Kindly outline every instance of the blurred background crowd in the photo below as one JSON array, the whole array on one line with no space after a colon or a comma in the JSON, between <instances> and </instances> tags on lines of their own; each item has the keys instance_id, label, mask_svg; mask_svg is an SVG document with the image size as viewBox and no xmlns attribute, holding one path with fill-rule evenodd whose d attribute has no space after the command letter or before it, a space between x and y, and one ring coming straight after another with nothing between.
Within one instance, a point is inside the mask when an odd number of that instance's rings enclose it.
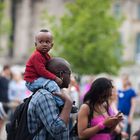
<instances>
[{"instance_id":1,"label":"blurred background crowd","mask_svg":"<svg viewBox=\"0 0 140 140\"><path fill-rule=\"evenodd\" d=\"M72 0L0 0L0 109L0 131L1 129L0 139L5 140L6 135L4 129L5 123L9 118L17 105L21 103L23 99L31 95L31 93L25 86L25 81L23 80L23 76L25 68L25 63L35 48L34 45L34 36L39 30L44 28L50 30L54 36L54 47L50 54L53 56L57 56L66 58L70 62L73 73L71 79L71 83L68 92L72 97L78 107L81 105L83 97L90 87L90 84L98 77L104 76L112 79L115 89L115 94L113 103L117 106L118 98L118 90L123 88L123 83L122 81L123 77L129 77L128 84L136 92L135 109L135 115L132 124L133 132L140 127L140 48L140 0Z\"/></svg>"}]
</instances>

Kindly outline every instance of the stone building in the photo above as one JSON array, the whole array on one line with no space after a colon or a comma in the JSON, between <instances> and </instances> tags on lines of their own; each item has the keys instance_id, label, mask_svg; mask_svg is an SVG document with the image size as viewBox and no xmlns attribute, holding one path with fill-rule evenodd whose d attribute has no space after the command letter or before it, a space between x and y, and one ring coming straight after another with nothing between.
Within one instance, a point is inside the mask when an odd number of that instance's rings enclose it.
<instances>
[{"instance_id":1,"label":"stone building","mask_svg":"<svg viewBox=\"0 0 140 140\"><path fill-rule=\"evenodd\" d=\"M120 30L120 36L122 43L124 47L123 54L123 60L133 65L124 66L121 68L120 73L121 74L125 73L129 74L133 84L137 91L140 91L140 0L115 0L114 4L113 5L113 9L114 15L118 18L122 17L123 19L123 21L122 25L119 30Z\"/></svg>"},{"instance_id":2,"label":"stone building","mask_svg":"<svg viewBox=\"0 0 140 140\"><path fill-rule=\"evenodd\" d=\"M49 25L46 26L42 25L42 19L41 15L42 15L44 10L48 10L49 14L57 15L58 17L62 15L64 12L64 3L72 0L5 0L6 4L6 16L7 14L10 19L11 17L12 25L12 30L13 34L10 35L10 39L13 43L12 48L8 47L8 44L9 38L5 36L1 36L0 39L0 49L1 47L0 56L0 64L10 63L17 64L25 64L25 62L29 56L34 46L34 36L36 32L40 30L40 28L49 28Z\"/></svg>"},{"instance_id":3,"label":"stone building","mask_svg":"<svg viewBox=\"0 0 140 140\"><path fill-rule=\"evenodd\" d=\"M4 36L0 36L0 64L10 63L11 64L25 64L25 62L29 56L34 46L34 34L41 28L46 27L44 28L49 28L49 25L43 25L41 16L44 10L49 10L47 11L51 14L57 15L59 17L63 14L65 9L64 6L65 2L71 1L75 1L73 0L3 0L5 1L7 6L6 9L6 13L11 20L12 20L13 26L12 25L13 34L10 35L10 38L13 42L13 46L12 48L8 47L8 37ZM134 64L133 66L124 67L122 68L120 73L126 72L131 75L132 75L134 82L140 83L139 78L140 80L140 69L139 65L140 61L140 0L114 0L113 6L112 7L114 15L118 18L121 17L124 19L122 25L119 30L120 30L120 32L121 40L124 46L124 49L123 60L127 61Z\"/></svg>"}]
</instances>

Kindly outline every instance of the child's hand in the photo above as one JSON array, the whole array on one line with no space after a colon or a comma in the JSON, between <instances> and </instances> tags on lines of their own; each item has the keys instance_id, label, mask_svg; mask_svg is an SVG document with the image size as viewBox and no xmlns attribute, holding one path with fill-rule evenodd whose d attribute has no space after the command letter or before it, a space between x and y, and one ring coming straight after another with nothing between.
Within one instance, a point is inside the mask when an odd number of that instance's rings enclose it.
<instances>
[{"instance_id":1,"label":"child's hand","mask_svg":"<svg viewBox=\"0 0 140 140\"><path fill-rule=\"evenodd\" d=\"M62 85L62 81L63 82L59 77L56 77L55 81L59 86Z\"/></svg>"}]
</instances>

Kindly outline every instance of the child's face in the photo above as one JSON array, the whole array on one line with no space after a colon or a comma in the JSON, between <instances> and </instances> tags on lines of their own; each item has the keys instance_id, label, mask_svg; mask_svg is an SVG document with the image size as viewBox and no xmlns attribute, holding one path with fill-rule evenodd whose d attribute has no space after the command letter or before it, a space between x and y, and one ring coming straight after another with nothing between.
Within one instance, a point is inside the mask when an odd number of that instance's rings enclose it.
<instances>
[{"instance_id":1,"label":"child's face","mask_svg":"<svg viewBox=\"0 0 140 140\"><path fill-rule=\"evenodd\" d=\"M37 50L42 53L44 54L50 51L50 50L53 46L53 38L50 32L39 32L37 36L36 35L36 40L35 45Z\"/></svg>"}]
</instances>

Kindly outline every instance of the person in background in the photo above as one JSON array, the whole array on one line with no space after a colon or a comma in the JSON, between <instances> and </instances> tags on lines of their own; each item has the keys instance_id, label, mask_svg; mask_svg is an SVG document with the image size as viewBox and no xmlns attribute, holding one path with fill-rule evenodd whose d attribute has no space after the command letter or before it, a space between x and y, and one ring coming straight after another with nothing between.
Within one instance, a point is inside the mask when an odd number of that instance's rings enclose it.
<instances>
[{"instance_id":1,"label":"person in background","mask_svg":"<svg viewBox=\"0 0 140 140\"><path fill-rule=\"evenodd\" d=\"M132 140L140 140L140 129L136 131L133 135L131 139Z\"/></svg>"},{"instance_id":2,"label":"person in background","mask_svg":"<svg viewBox=\"0 0 140 140\"><path fill-rule=\"evenodd\" d=\"M115 86L114 86L112 90L112 94L110 98L109 103L111 107L115 114L118 114L119 110L118 112L117 105L117 99L118 101L117 90ZM121 140L123 138L128 138L128 134L126 132L122 131L124 126L122 121L121 123L120 121L119 125L117 125L114 135L114 140Z\"/></svg>"},{"instance_id":3,"label":"person in background","mask_svg":"<svg viewBox=\"0 0 140 140\"><path fill-rule=\"evenodd\" d=\"M5 65L4 64L3 69L0 75L0 138L1 136L2 135L4 131L3 132L4 128L4 125L8 117L7 112L8 114L9 108L10 107L7 107L8 102L9 104L8 93L9 85L11 78L11 70L9 65Z\"/></svg>"},{"instance_id":4,"label":"person in background","mask_svg":"<svg viewBox=\"0 0 140 140\"><path fill-rule=\"evenodd\" d=\"M8 95L8 91L9 85L11 78L11 73L10 66L9 65L5 65L4 67L3 65L3 69L2 72L0 76L0 102L4 102L5 103L9 102Z\"/></svg>"},{"instance_id":5,"label":"person in background","mask_svg":"<svg viewBox=\"0 0 140 140\"><path fill-rule=\"evenodd\" d=\"M23 102L23 100L29 96L31 94L26 94L29 92L26 86L25 85L25 81L23 80L22 73L18 72L20 71L14 70L13 73L13 77L9 85L8 95L9 99L9 107L12 107L10 108L15 109L17 105L18 105Z\"/></svg>"},{"instance_id":6,"label":"person in background","mask_svg":"<svg viewBox=\"0 0 140 140\"><path fill-rule=\"evenodd\" d=\"M136 101L135 103L136 94L135 90L132 87L132 85L129 79L128 75L123 75L122 80L122 89L120 90L118 90L118 110L122 112L124 114L126 119L124 119L124 127L123 131L127 132L129 136L128 139L129 140L130 140L131 132L131 126L133 119L135 108Z\"/></svg>"},{"instance_id":7,"label":"person in background","mask_svg":"<svg viewBox=\"0 0 140 140\"><path fill-rule=\"evenodd\" d=\"M79 109L79 97L80 93L79 86L73 74L71 77L71 79L70 84L68 90L69 93L75 103L75 104Z\"/></svg>"}]
</instances>

